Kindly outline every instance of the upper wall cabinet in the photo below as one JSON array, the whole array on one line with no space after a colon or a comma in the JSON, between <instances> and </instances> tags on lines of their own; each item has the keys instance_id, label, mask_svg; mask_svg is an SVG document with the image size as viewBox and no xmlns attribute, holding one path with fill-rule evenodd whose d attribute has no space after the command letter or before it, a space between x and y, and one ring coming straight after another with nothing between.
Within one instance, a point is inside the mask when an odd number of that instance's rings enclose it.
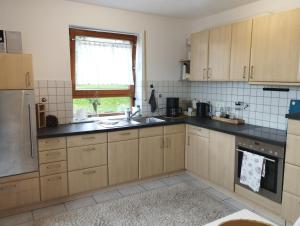
<instances>
[{"instance_id":1,"label":"upper wall cabinet","mask_svg":"<svg viewBox=\"0 0 300 226\"><path fill-rule=\"evenodd\" d=\"M230 58L231 42L231 25L226 25L228 26L224 26L212 29L210 32L209 39L209 59L208 76L208 80L217 81L229 81Z\"/></svg>"},{"instance_id":2,"label":"upper wall cabinet","mask_svg":"<svg viewBox=\"0 0 300 226\"><path fill-rule=\"evenodd\" d=\"M33 89L34 87L32 64L32 56L28 54L0 54L0 89Z\"/></svg>"},{"instance_id":3,"label":"upper wall cabinet","mask_svg":"<svg viewBox=\"0 0 300 226\"><path fill-rule=\"evenodd\" d=\"M275 14L268 16L264 16L253 19L252 47L251 50L251 62L250 77L249 81L256 82L300 82L300 57L300 9L296 9L289 11Z\"/></svg>"},{"instance_id":4,"label":"upper wall cabinet","mask_svg":"<svg viewBox=\"0 0 300 226\"><path fill-rule=\"evenodd\" d=\"M208 58L208 48L209 36L209 32L208 30L206 31L199 32L197 33L193 33L191 36L191 47L192 45L191 52L191 69L190 80L193 81L198 81L207 80L207 76Z\"/></svg>"},{"instance_id":5,"label":"upper wall cabinet","mask_svg":"<svg viewBox=\"0 0 300 226\"><path fill-rule=\"evenodd\" d=\"M248 21L244 21L232 24L231 50L230 69L230 81L248 81L249 73L250 54L251 50L251 42L252 24L252 20L246 20Z\"/></svg>"}]
</instances>

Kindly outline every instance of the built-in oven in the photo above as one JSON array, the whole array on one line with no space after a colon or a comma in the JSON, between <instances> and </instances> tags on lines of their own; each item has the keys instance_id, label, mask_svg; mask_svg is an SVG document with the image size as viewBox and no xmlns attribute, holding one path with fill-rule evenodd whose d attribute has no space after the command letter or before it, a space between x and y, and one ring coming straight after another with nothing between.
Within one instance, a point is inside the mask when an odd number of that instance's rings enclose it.
<instances>
[{"instance_id":1,"label":"built-in oven","mask_svg":"<svg viewBox=\"0 0 300 226\"><path fill-rule=\"evenodd\" d=\"M278 203L281 203L282 197L283 180L284 162L285 149L282 147L258 141L250 139L240 137L236 137L236 144L235 167L235 183L243 187L252 191L249 187L240 183L240 178L243 159L243 154L246 152L252 153L258 155L263 156L264 160L264 174L261 179L260 188L258 194Z\"/></svg>"}]
</instances>

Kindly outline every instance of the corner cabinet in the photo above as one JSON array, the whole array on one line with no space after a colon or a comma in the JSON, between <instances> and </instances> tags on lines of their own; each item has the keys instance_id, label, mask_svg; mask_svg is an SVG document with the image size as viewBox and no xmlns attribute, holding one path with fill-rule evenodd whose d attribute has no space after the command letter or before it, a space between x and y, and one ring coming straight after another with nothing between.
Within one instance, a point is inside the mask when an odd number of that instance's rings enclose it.
<instances>
[{"instance_id":1,"label":"corner cabinet","mask_svg":"<svg viewBox=\"0 0 300 226\"><path fill-rule=\"evenodd\" d=\"M209 63L207 75L208 80L215 81L229 81L230 60L231 42L231 25L227 25L227 26L218 27L210 30L209 41Z\"/></svg>"},{"instance_id":2,"label":"corner cabinet","mask_svg":"<svg viewBox=\"0 0 300 226\"><path fill-rule=\"evenodd\" d=\"M210 130L209 139L209 179L213 182L231 191L235 190L234 189L234 175L235 143L235 136L215 131Z\"/></svg>"},{"instance_id":3,"label":"corner cabinet","mask_svg":"<svg viewBox=\"0 0 300 226\"><path fill-rule=\"evenodd\" d=\"M191 52L191 71L189 80L192 81L202 81L207 80L208 55L209 32L208 30L206 31L199 32L197 33L193 33L191 36L191 47L192 45Z\"/></svg>"},{"instance_id":4,"label":"corner cabinet","mask_svg":"<svg viewBox=\"0 0 300 226\"><path fill-rule=\"evenodd\" d=\"M0 56L0 89L34 89L33 71L32 64L32 56L29 54L11 54L1 53Z\"/></svg>"},{"instance_id":5,"label":"corner cabinet","mask_svg":"<svg viewBox=\"0 0 300 226\"><path fill-rule=\"evenodd\" d=\"M297 9L267 16L258 17L253 20L252 42L251 53L251 57L250 82L300 82L300 63L299 65L300 57L300 9Z\"/></svg>"}]
</instances>

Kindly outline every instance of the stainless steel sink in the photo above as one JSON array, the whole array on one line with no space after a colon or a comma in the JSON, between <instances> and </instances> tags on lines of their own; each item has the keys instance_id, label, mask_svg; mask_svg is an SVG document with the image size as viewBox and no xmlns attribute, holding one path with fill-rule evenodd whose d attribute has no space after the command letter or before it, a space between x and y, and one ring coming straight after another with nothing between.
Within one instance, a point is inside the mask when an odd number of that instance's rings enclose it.
<instances>
[{"instance_id":1,"label":"stainless steel sink","mask_svg":"<svg viewBox=\"0 0 300 226\"><path fill-rule=\"evenodd\" d=\"M142 118L134 118L133 120L141 123L144 124L160 123L165 122L165 120L153 117L144 117Z\"/></svg>"},{"instance_id":2,"label":"stainless steel sink","mask_svg":"<svg viewBox=\"0 0 300 226\"><path fill-rule=\"evenodd\" d=\"M123 119L122 120L118 119L108 119L106 120L99 120L98 123L100 126L108 128L123 127L138 125L141 123L133 120L129 121L127 121Z\"/></svg>"}]
</instances>

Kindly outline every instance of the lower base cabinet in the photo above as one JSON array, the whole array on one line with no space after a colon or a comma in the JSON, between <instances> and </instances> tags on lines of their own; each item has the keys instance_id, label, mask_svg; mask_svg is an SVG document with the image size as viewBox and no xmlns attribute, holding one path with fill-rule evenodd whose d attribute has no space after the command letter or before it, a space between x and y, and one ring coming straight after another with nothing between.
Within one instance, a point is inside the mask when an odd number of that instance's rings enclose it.
<instances>
[{"instance_id":1,"label":"lower base cabinet","mask_svg":"<svg viewBox=\"0 0 300 226\"><path fill-rule=\"evenodd\" d=\"M104 166L96 167L92 168L74 171L68 173L69 187L69 194L71 195L83 192L97 189L103 187L107 186L107 167L106 165Z\"/></svg>"},{"instance_id":2,"label":"lower base cabinet","mask_svg":"<svg viewBox=\"0 0 300 226\"><path fill-rule=\"evenodd\" d=\"M235 136L215 131L210 130L209 141L209 179L213 182L231 191L234 191L234 178L235 144Z\"/></svg>"},{"instance_id":3,"label":"lower base cabinet","mask_svg":"<svg viewBox=\"0 0 300 226\"><path fill-rule=\"evenodd\" d=\"M108 146L108 169L109 181L109 185L113 185L130 181L137 180L138 178L138 138L133 140L129 140L109 143Z\"/></svg>"},{"instance_id":4,"label":"lower base cabinet","mask_svg":"<svg viewBox=\"0 0 300 226\"><path fill-rule=\"evenodd\" d=\"M158 175L163 173L163 163L164 165L163 159L164 155L163 140L163 136L153 136L155 137L140 138L139 143L139 178L142 178L141 179L153 176Z\"/></svg>"},{"instance_id":5,"label":"lower base cabinet","mask_svg":"<svg viewBox=\"0 0 300 226\"><path fill-rule=\"evenodd\" d=\"M67 173L63 173L61 174L57 174L48 176L40 177L41 195L41 200L44 201L64 197L68 195L68 186Z\"/></svg>"},{"instance_id":6,"label":"lower base cabinet","mask_svg":"<svg viewBox=\"0 0 300 226\"><path fill-rule=\"evenodd\" d=\"M30 204L39 202L40 200L39 178L34 178L30 179L25 180L0 184L0 210L8 209L12 208L19 207Z\"/></svg>"},{"instance_id":7,"label":"lower base cabinet","mask_svg":"<svg viewBox=\"0 0 300 226\"><path fill-rule=\"evenodd\" d=\"M181 170L185 168L185 134L183 133L174 133L176 134L165 135L165 139L164 160L164 171L167 172L171 172Z\"/></svg>"},{"instance_id":8,"label":"lower base cabinet","mask_svg":"<svg viewBox=\"0 0 300 226\"><path fill-rule=\"evenodd\" d=\"M288 222L292 222L293 223L299 218L300 214L300 199L299 197L289 193L285 192L283 192L283 196L282 201L283 199L282 206L282 215Z\"/></svg>"}]
</instances>

